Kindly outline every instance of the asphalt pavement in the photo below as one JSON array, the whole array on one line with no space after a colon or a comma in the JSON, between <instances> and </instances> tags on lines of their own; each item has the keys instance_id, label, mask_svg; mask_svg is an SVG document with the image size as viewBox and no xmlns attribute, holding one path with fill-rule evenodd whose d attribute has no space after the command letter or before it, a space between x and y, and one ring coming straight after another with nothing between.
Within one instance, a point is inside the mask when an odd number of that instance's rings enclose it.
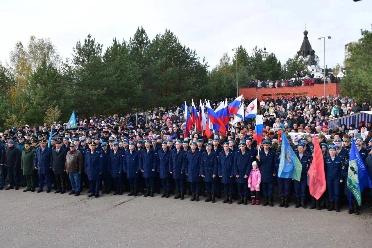
<instances>
[{"instance_id":1,"label":"asphalt pavement","mask_svg":"<svg viewBox=\"0 0 372 248\"><path fill-rule=\"evenodd\" d=\"M0 191L0 247L22 248L38 247L95 247L99 248L112 247L145 247L149 248L180 247L305 247L359 247L372 248L372 211L366 210L359 216L349 215L344 208L340 213L305 209L297 209L292 206L288 208L255 206L250 205L224 204L220 201L214 204L202 201L198 202L191 202L188 197L183 201L170 198L166 199L158 196L151 198L124 196L104 196L97 199L89 199L85 194L78 197L51 193L27 193L12 190L10 191Z\"/></svg>"}]
</instances>

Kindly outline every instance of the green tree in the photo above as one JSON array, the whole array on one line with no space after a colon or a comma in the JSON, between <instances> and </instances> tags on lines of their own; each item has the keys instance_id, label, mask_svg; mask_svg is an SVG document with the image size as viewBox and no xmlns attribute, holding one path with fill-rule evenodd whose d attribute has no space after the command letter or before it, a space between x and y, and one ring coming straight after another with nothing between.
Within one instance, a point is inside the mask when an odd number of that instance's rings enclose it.
<instances>
[{"instance_id":1,"label":"green tree","mask_svg":"<svg viewBox=\"0 0 372 248\"><path fill-rule=\"evenodd\" d=\"M353 43L349 46L348 51L350 55L345 61L346 75L341 82L341 91L343 95L345 95L356 98L359 101L365 101L372 102L372 36L372 32L364 31L361 39L357 42Z\"/></svg>"},{"instance_id":2,"label":"green tree","mask_svg":"<svg viewBox=\"0 0 372 248\"><path fill-rule=\"evenodd\" d=\"M307 67L305 62L303 59L296 55L294 58L291 58L287 60L283 67L283 75L285 79L296 77L297 73L303 71L307 72Z\"/></svg>"}]
</instances>

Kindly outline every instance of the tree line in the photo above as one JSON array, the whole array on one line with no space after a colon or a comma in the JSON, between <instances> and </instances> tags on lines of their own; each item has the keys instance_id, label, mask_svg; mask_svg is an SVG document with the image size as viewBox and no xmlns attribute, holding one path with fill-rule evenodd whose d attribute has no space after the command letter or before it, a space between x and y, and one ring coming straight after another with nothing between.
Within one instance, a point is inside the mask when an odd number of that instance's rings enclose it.
<instances>
[{"instance_id":1,"label":"tree line","mask_svg":"<svg viewBox=\"0 0 372 248\"><path fill-rule=\"evenodd\" d=\"M82 41L78 41L73 48L71 59L62 59L50 40L32 36L26 46L19 41L10 55L10 65L0 65L0 129L26 124L37 124L48 123L59 120L67 120L73 109L82 117L146 110L155 107L180 105L184 100L195 99L204 99L217 100L235 96L236 92L236 78L241 86L250 80L255 79L263 80L268 79L274 80L291 77L298 71L307 69L305 65L298 57L290 58L283 66L273 53L265 55L263 50L256 48L250 54L242 45L237 48L233 57L224 54L216 67L211 69L204 58L200 58L194 50L181 43L176 35L169 30L150 39L143 28L139 27L131 39L121 41L114 39L106 49L90 34Z\"/></svg>"}]
</instances>

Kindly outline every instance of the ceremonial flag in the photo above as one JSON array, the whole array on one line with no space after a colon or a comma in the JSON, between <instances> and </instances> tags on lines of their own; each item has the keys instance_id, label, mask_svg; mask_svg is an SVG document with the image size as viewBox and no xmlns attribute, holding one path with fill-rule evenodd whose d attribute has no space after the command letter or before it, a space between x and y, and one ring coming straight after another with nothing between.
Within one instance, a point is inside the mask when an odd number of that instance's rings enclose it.
<instances>
[{"instance_id":1,"label":"ceremonial flag","mask_svg":"<svg viewBox=\"0 0 372 248\"><path fill-rule=\"evenodd\" d=\"M257 98L250 103L249 104L246 109L245 119L247 119L252 118L252 119L256 117L257 113Z\"/></svg>"},{"instance_id":2,"label":"ceremonial flag","mask_svg":"<svg viewBox=\"0 0 372 248\"><path fill-rule=\"evenodd\" d=\"M242 96L239 96L228 105L228 112L230 115L234 115L237 114L242 101Z\"/></svg>"},{"instance_id":3,"label":"ceremonial flag","mask_svg":"<svg viewBox=\"0 0 372 248\"><path fill-rule=\"evenodd\" d=\"M206 128L205 131L205 135L208 139L212 137L213 135L213 133L211 129L213 129L212 123L211 122L209 118L207 118Z\"/></svg>"},{"instance_id":4,"label":"ceremonial flag","mask_svg":"<svg viewBox=\"0 0 372 248\"><path fill-rule=\"evenodd\" d=\"M191 129L193 124L192 119L190 114L190 110L188 109L190 109L187 105L185 100L185 110L184 114L186 127L185 128L185 135L186 137L189 136L190 132Z\"/></svg>"},{"instance_id":5,"label":"ceremonial flag","mask_svg":"<svg viewBox=\"0 0 372 248\"><path fill-rule=\"evenodd\" d=\"M201 127L202 131L205 131L207 127L207 122L205 112L205 106L201 101L200 99L200 107L201 123Z\"/></svg>"},{"instance_id":6,"label":"ceremonial flag","mask_svg":"<svg viewBox=\"0 0 372 248\"><path fill-rule=\"evenodd\" d=\"M73 111L67 124L67 129L73 129L77 128L77 122L76 113Z\"/></svg>"},{"instance_id":7,"label":"ceremonial flag","mask_svg":"<svg viewBox=\"0 0 372 248\"><path fill-rule=\"evenodd\" d=\"M238 111L234 116L234 118L231 123L232 125L236 125L239 122L244 121L244 103L242 103Z\"/></svg>"},{"instance_id":8,"label":"ceremonial flag","mask_svg":"<svg viewBox=\"0 0 372 248\"><path fill-rule=\"evenodd\" d=\"M216 113L217 118L219 118L221 120L225 127L225 129L228 124L229 120L229 114L228 109L227 100L224 101L223 100L215 110L214 112Z\"/></svg>"},{"instance_id":9,"label":"ceremonial flag","mask_svg":"<svg viewBox=\"0 0 372 248\"><path fill-rule=\"evenodd\" d=\"M256 118L255 134L255 138L258 144L261 144L263 137L263 115L257 115Z\"/></svg>"},{"instance_id":10,"label":"ceremonial flag","mask_svg":"<svg viewBox=\"0 0 372 248\"><path fill-rule=\"evenodd\" d=\"M278 177L281 178L291 178L297 181L300 181L301 179L302 165L297 156L290 145L285 133L282 133L282 139L281 148L280 161L278 171Z\"/></svg>"},{"instance_id":11,"label":"ceremonial flag","mask_svg":"<svg viewBox=\"0 0 372 248\"><path fill-rule=\"evenodd\" d=\"M353 138L349 155L349 164L347 182L347 187L353 195L359 206L361 206L362 199L361 198L361 194L365 188L372 188L372 184L371 180L368 175L368 173L362 160L355 144L354 140Z\"/></svg>"},{"instance_id":12,"label":"ceremonial flag","mask_svg":"<svg viewBox=\"0 0 372 248\"><path fill-rule=\"evenodd\" d=\"M313 158L313 159L308 171L308 182L310 195L314 197L318 201L322 195L323 195L326 189L326 183L324 165L324 160L321 148L319 144L319 140L317 136L314 136L312 142L314 147Z\"/></svg>"},{"instance_id":13,"label":"ceremonial flag","mask_svg":"<svg viewBox=\"0 0 372 248\"><path fill-rule=\"evenodd\" d=\"M224 124L220 118L219 119L217 115L215 112L211 107L210 102L208 101L205 106L207 110L208 116L208 117L210 121L213 125L213 131L214 129L215 133L219 133L225 136L226 136L226 128Z\"/></svg>"}]
</instances>

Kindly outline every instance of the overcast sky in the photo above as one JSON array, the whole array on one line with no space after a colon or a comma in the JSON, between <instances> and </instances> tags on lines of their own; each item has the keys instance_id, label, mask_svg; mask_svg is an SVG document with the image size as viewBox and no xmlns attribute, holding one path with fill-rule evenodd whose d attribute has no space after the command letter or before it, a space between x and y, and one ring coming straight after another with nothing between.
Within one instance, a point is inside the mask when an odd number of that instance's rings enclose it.
<instances>
[{"instance_id":1,"label":"overcast sky","mask_svg":"<svg viewBox=\"0 0 372 248\"><path fill-rule=\"evenodd\" d=\"M0 11L1 34L0 43L0 60L3 64L9 62L9 55L17 41L27 42L30 36L34 35L39 38L49 38L56 47L59 54L64 58L71 57L73 47L78 40L82 40L90 32L104 47L109 45L114 37L127 40L132 36L138 26L143 26L151 39L158 33L162 33L165 29L169 29L175 33L183 44L195 50L200 57L205 59L212 68L217 64L223 53L227 52L232 55L232 48L242 45L250 52L255 46L266 47L269 52L274 52L281 61L285 62L289 57L293 57L300 47L303 37L303 32L306 25L312 47L323 61L323 43L316 38L320 36L331 35L332 39L327 41L326 58L328 66L333 66L339 63L343 63L345 44L360 38L360 28L371 30L372 18L372 0L363 0L357 3L350 0L243 0L237 1L203 0L171 1L161 0L147 1L141 0L123 1L106 0L102 1L94 0L65 0L61 1L43 0L0 0Z\"/></svg>"}]
</instances>

